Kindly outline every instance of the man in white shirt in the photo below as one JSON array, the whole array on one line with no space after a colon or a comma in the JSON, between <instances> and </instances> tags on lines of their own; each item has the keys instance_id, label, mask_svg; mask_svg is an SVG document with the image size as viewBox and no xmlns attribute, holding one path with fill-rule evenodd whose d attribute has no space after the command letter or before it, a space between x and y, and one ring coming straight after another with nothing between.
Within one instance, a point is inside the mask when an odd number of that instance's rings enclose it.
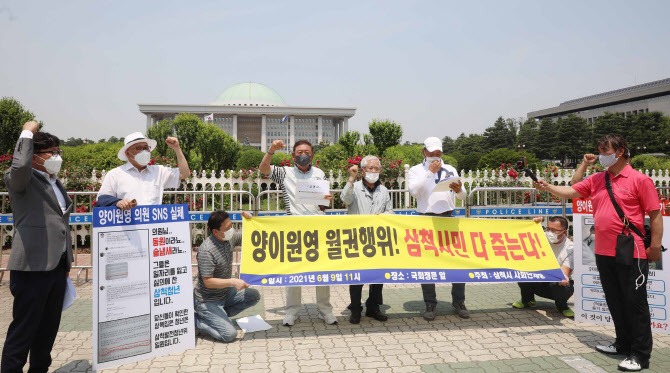
<instances>
[{"instance_id":1,"label":"man in white shirt","mask_svg":"<svg viewBox=\"0 0 670 373\"><path fill-rule=\"evenodd\" d=\"M571 277L574 266L573 242L567 238L568 224L567 220L560 216L554 216L549 219L545 233L559 265L565 277L564 281L551 283L543 282L519 282L518 284L521 289L522 300L511 304L515 308L523 308L536 306L535 295L555 301L556 308L566 317L574 317L574 313L568 306L567 302L574 292L574 283ZM532 219L537 223L543 222L542 216Z\"/></svg>"},{"instance_id":2,"label":"man in white shirt","mask_svg":"<svg viewBox=\"0 0 670 373\"><path fill-rule=\"evenodd\" d=\"M274 152L285 147L283 140L274 140L261 162L259 169L262 173L277 183L282 192L282 197L285 203L287 215L324 215L321 205L303 204L296 203L297 184L299 180L326 180L324 172L318 168L312 166L313 152L312 144L305 140L299 140L294 144L292 156L295 163L295 167L279 167L270 165ZM283 325L288 326L294 325L301 307L301 287L295 286L286 287L286 315L283 321ZM318 316L328 324L336 324L337 320L332 313L332 306L330 302L330 286L316 286L316 295L319 311ZM325 196L326 202L332 201L332 193ZM287 225L291 222L287 220Z\"/></svg>"},{"instance_id":3,"label":"man in white shirt","mask_svg":"<svg viewBox=\"0 0 670 373\"><path fill-rule=\"evenodd\" d=\"M174 150L177 157L178 168L171 168L159 165L149 165L151 158L151 153L156 145L156 141L145 137L142 133L136 132L127 136L124 140L124 145L117 154L118 158L129 162L108 172L104 179L98 194L97 207L116 206L124 211L138 205L157 205L162 204L163 189L168 188L178 188L181 180L185 179L191 174L186 160L176 137L167 137L166 144Z\"/></svg>"},{"instance_id":4,"label":"man in white shirt","mask_svg":"<svg viewBox=\"0 0 670 373\"><path fill-rule=\"evenodd\" d=\"M458 172L453 166L446 164L442 161L442 141L436 137L430 137L425 140L423 149L424 161L420 164L416 165L409 170L408 181L408 186L410 194L417 199L417 214L438 217L451 217L455 208L455 197L463 200L467 197L461 182L450 182L449 186L451 190L444 192L432 192L439 182L458 177ZM452 283L452 305L460 318L470 318L469 312L464 304L465 298L465 283ZM428 322L435 319L435 310L437 303L435 284L429 284L421 283L426 309L423 316Z\"/></svg>"}]
</instances>

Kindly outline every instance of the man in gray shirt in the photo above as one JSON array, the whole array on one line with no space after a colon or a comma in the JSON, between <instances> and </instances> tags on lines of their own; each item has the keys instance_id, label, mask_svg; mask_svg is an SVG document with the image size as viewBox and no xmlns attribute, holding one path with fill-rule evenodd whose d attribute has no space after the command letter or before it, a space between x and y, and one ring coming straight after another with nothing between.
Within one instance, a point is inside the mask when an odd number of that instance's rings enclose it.
<instances>
[{"instance_id":1,"label":"man in gray shirt","mask_svg":"<svg viewBox=\"0 0 670 373\"><path fill-rule=\"evenodd\" d=\"M236 278L232 278L233 248L241 244L242 240L242 233L234 230L228 213L224 211L215 211L209 216L208 227L211 233L203 242L197 252L198 272L198 280L194 288L194 295L195 323L196 327L219 341L226 342L232 342L237 336L237 331L230 317L231 317L256 304L260 299L260 293L255 289L251 289L245 281ZM252 217L248 212L242 212L242 216L246 218Z\"/></svg>"},{"instance_id":2,"label":"man in gray shirt","mask_svg":"<svg viewBox=\"0 0 670 373\"><path fill-rule=\"evenodd\" d=\"M350 175L347 183L340 197L348 209L348 214L353 215L359 214L364 215L393 214L391 198L387 189L379 180L381 169L380 161L376 156L368 155L362 159L360 163L362 171L363 180L355 182L359 167L355 165L348 170ZM366 302L366 316L371 317L379 321L385 321L389 318L380 311L379 306L382 302L382 292L383 284L369 284L369 296ZM360 323L362 309L361 300L363 285L349 285L351 303L350 308L352 313L349 321L353 324Z\"/></svg>"}]
</instances>

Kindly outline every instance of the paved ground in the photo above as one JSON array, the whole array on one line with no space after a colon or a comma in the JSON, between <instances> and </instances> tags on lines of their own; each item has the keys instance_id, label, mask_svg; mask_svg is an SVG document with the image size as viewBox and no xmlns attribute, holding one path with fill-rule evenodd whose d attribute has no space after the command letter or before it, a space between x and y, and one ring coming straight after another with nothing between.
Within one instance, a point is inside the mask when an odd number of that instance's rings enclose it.
<instances>
[{"instance_id":1,"label":"paved ground","mask_svg":"<svg viewBox=\"0 0 670 373\"><path fill-rule=\"evenodd\" d=\"M313 289L303 288L303 299L307 304L298 323L289 329L281 325L284 302L284 288L260 288L263 298L257 306L241 315L261 314L274 328L270 330L246 335L231 344L218 343L209 338L197 338L197 348L183 353L127 365L104 371L138 372L391 372L614 372L621 357L612 358L594 352L594 345L612 341L613 328L579 323L562 317L549 302L538 302L538 308L531 310L515 310L509 305L520 297L517 284L487 284L466 286L467 305L474 312L470 320L460 320L451 310L449 285L438 285L438 300L446 300L438 305L439 316L432 322L426 322L419 316L423 306L419 285L386 286L384 290L385 311L392 318L383 323L364 318L359 326L348 323L348 288L344 286L331 287L331 298L339 324L329 327L318 319ZM60 372L77 372L90 371L92 349L91 282L78 287L79 298L64 314L53 354L53 370ZM670 336L654 334L655 343L650 372L670 372ZM11 318L11 296L5 279L0 288L0 343L4 344L5 333Z\"/></svg>"}]
</instances>

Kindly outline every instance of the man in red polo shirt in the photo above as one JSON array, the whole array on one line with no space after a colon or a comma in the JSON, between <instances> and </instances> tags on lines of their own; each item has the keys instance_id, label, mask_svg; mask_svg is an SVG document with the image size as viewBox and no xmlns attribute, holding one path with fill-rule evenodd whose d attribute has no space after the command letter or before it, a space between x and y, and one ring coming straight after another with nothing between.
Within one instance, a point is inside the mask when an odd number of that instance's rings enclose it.
<instances>
[{"instance_id":1,"label":"man in red polo shirt","mask_svg":"<svg viewBox=\"0 0 670 373\"><path fill-rule=\"evenodd\" d=\"M591 197L596 225L595 253L596 262L607 304L615 326L616 340L612 345L595 347L598 351L608 354L624 354L628 357L619 364L619 369L626 371L638 371L649 366L649 360L653 344L646 287L649 262L660 261L663 226L658 195L652 180L647 176L633 169L628 163L630 155L625 139L619 135L606 135L597 142L600 163L609 170L593 175L571 187L551 185L542 179L534 185L538 190L547 191L561 198L574 198ZM651 246L645 250L643 239L632 232L635 244L633 265L615 263L617 236L623 231L623 223L619 218L608 193L605 182L605 173L609 173L614 197L630 222L643 232L645 213L649 214L651 223Z\"/></svg>"}]
</instances>

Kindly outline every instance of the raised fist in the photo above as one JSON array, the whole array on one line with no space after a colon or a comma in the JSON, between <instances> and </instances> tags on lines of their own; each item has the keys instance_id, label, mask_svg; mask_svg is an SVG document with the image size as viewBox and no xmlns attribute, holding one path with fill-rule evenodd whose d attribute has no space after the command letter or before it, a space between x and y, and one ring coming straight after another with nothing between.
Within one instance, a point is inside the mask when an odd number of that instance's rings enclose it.
<instances>
[{"instance_id":1,"label":"raised fist","mask_svg":"<svg viewBox=\"0 0 670 373\"><path fill-rule=\"evenodd\" d=\"M23 130L27 130L32 132L33 134L37 132L39 129L39 124L35 121L28 121L30 122L26 122L23 126Z\"/></svg>"},{"instance_id":2,"label":"raised fist","mask_svg":"<svg viewBox=\"0 0 670 373\"><path fill-rule=\"evenodd\" d=\"M596 155L592 154L588 153L590 154L585 154L583 158L583 162L587 165L591 165L595 163L598 159L598 158Z\"/></svg>"},{"instance_id":3,"label":"raised fist","mask_svg":"<svg viewBox=\"0 0 670 373\"><path fill-rule=\"evenodd\" d=\"M356 179L358 172L358 167L357 165L353 165L353 166L349 168L348 173L349 171L350 178Z\"/></svg>"},{"instance_id":4,"label":"raised fist","mask_svg":"<svg viewBox=\"0 0 670 373\"><path fill-rule=\"evenodd\" d=\"M166 139L166 143L170 149L175 149L179 148L179 142L177 138L175 137L169 137Z\"/></svg>"},{"instance_id":5,"label":"raised fist","mask_svg":"<svg viewBox=\"0 0 670 373\"><path fill-rule=\"evenodd\" d=\"M271 145L269 150L272 154L273 153L278 150L283 149L285 146L282 140L274 140Z\"/></svg>"}]
</instances>

